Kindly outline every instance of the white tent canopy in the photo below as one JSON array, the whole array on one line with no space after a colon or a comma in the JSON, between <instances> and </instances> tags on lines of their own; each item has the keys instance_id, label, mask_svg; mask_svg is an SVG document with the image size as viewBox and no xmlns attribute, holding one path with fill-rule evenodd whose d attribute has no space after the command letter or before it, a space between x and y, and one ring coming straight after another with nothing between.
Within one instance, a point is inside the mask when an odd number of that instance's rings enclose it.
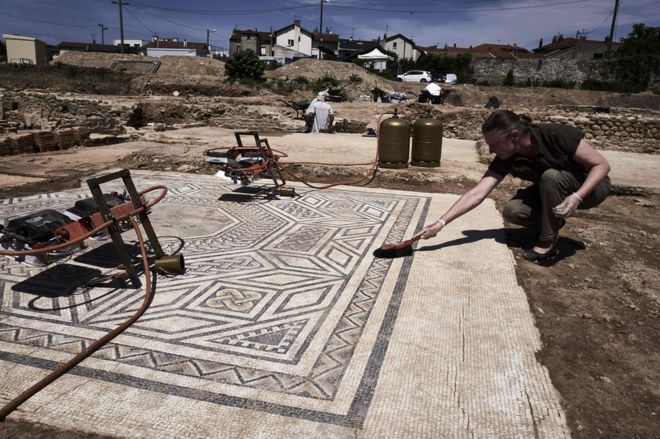
<instances>
[{"instance_id":1,"label":"white tent canopy","mask_svg":"<svg viewBox=\"0 0 660 439\"><path fill-rule=\"evenodd\" d=\"M358 55L358 59L364 61L364 67L371 68L375 70L382 71L386 69L387 61L392 58L381 51L377 48L373 48L370 52L363 54Z\"/></svg>"},{"instance_id":2,"label":"white tent canopy","mask_svg":"<svg viewBox=\"0 0 660 439\"><path fill-rule=\"evenodd\" d=\"M369 52L365 54L358 55L358 59L365 60L383 60L392 59L388 55L384 53L377 48L374 48Z\"/></svg>"}]
</instances>

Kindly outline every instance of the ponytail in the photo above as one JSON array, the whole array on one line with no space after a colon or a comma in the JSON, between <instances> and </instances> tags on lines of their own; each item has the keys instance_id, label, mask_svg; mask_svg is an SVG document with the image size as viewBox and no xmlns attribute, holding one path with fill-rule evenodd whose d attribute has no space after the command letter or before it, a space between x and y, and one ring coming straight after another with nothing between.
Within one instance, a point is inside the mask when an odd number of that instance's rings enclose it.
<instances>
[{"instance_id":1,"label":"ponytail","mask_svg":"<svg viewBox=\"0 0 660 439\"><path fill-rule=\"evenodd\" d=\"M516 130L523 134L529 131L529 127L532 122L531 116L524 114L519 115L509 110L496 110L486 119L482 126L482 133L486 133L494 130L499 134L505 136L509 135L512 131Z\"/></svg>"}]
</instances>

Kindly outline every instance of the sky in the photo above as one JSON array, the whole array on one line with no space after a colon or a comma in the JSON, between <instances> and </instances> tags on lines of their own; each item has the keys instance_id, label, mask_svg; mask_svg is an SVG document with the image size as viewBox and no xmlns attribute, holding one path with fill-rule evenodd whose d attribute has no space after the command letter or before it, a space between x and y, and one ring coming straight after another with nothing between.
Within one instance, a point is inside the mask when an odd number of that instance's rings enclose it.
<instances>
[{"instance_id":1,"label":"sky","mask_svg":"<svg viewBox=\"0 0 660 439\"><path fill-rule=\"evenodd\" d=\"M585 33L589 39L602 40L609 34L615 0L330 0L325 0L323 8L323 27L342 37L369 40L401 33L422 46L455 44L459 47L475 46L483 43L514 44L531 49L537 47L542 37L545 45L557 34L575 38L577 31ZM128 3L123 9L125 39L149 39L154 35L205 42L208 28L211 44L220 48L229 48L229 38L234 28L242 29L275 30L291 25L294 19L299 19L303 28L313 31L320 26L320 0L162 0L121 0ZM108 28L104 32L105 44L119 37L119 7L110 0L0 0L0 34L18 34L37 38L49 44L57 44L62 41L101 42L101 25ZM649 26L660 26L660 0L620 0L615 31L615 42L629 34L634 23L643 23Z\"/></svg>"}]
</instances>

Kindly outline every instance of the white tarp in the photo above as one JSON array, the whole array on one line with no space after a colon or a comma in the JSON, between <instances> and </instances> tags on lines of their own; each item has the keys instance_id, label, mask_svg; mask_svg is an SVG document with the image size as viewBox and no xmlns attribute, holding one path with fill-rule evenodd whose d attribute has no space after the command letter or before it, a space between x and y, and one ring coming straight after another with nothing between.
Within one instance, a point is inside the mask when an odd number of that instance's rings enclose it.
<instances>
[{"instance_id":1,"label":"white tarp","mask_svg":"<svg viewBox=\"0 0 660 439\"><path fill-rule=\"evenodd\" d=\"M378 48L374 48L373 50L365 54L358 55L358 59L365 60L386 60L391 58L386 54L380 51Z\"/></svg>"}]
</instances>

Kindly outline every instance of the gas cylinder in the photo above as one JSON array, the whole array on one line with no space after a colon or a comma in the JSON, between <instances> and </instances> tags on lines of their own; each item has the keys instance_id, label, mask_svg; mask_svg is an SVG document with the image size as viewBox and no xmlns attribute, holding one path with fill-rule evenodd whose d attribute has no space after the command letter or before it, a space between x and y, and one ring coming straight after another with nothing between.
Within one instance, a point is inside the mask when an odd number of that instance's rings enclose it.
<instances>
[{"instance_id":1,"label":"gas cylinder","mask_svg":"<svg viewBox=\"0 0 660 439\"><path fill-rule=\"evenodd\" d=\"M383 120L380 125L379 132L378 152L379 156L379 166L383 168L404 168L408 167L409 154L410 148L410 124L404 119L399 118L396 111L393 117Z\"/></svg>"},{"instance_id":2,"label":"gas cylinder","mask_svg":"<svg viewBox=\"0 0 660 439\"><path fill-rule=\"evenodd\" d=\"M433 167L439 167L440 163L442 146L443 124L439 120L432 118L424 118L416 121L413 127L412 154L410 163L414 166Z\"/></svg>"}]
</instances>

